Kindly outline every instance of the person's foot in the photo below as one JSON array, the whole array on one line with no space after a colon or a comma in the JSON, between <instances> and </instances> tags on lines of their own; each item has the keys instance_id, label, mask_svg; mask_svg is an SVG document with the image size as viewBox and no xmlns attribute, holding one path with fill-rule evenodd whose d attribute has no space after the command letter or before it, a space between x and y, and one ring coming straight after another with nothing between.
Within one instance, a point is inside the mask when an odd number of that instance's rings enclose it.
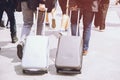
<instances>
[{"instance_id":1,"label":"person's foot","mask_svg":"<svg viewBox=\"0 0 120 80\"><path fill-rule=\"evenodd\" d=\"M1 27L5 27L4 22L5 21L1 21L0 24Z\"/></svg>"},{"instance_id":2,"label":"person's foot","mask_svg":"<svg viewBox=\"0 0 120 80\"><path fill-rule=\"evenodd\" d=\"M100 32L104 32L106 30L104 29L99 29Z\"/></svg>"},{"instance_id":3,"label":"person's foot","mask_svg":"<svg viewBox=\"0 0 120 80\"><path fill-rule=\"evenodd\" d=\"M19 39L15 36L13 37L12 38L12 43L16 43L18 40Z\"/></svg>"},{"instance_id":4,"label":"person's foot","mask_svg":"<svg viewBox=\"0 0 120 80\"><path fill-rule=\"evenodd\" d=\"M88 51L87 50L83 50L83 56L87 55L88 53Z\"/></svg>"},{"instance_id":5,"label":"person's foot","mask_svg":"<svg viewBox=\"0 0 120 80\"><path fill-rule=\"evenodd\" d=\"M22 59L23 53L23 49L24 43L21 41L17 46L17 55L19 59Z\"/></svg>"},{"instance_id":6,"label":"person's foot","mask_svg":"<svg viewBox=\"0 0 120 80\"><path fill-rule=\"evenodd\" d=\"M52 19L52 28L55 28L56 26L56 24L55 19Z\"/></svg>"},{"instance_id":7,"label":"person's foot","mask_svg":"<svg viewBox=\"0 0 120 80\"><path fill-rule=\"evenodd\" d=\"M47 22L44 24L48 27L51 25L49 24L51 23Z\"/></svg>"}]
</instances>

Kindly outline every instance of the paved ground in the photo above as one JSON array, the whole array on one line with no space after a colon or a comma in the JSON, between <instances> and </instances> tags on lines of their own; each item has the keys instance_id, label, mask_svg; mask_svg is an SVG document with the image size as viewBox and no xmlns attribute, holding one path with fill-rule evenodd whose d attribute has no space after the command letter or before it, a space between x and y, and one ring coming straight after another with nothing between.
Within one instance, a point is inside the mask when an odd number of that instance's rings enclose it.
<instances>
[{"instance_id":1,"label":"paved ground","mask_svg":"<svg viewBox=\"0 0 120 80\"><path fill-rule=\"evenodd\" d=\"M56 71L54 64L55 54L56 56L57 40L58 40L54 33L53 34L49 35L50 39L50 43L49 70L47 74L41 75L26 75L22 73L21 61L18 58L16 54L16 48L17 42L16 44L12 44L11 42L9 29L0 29L0 38L1 36L0 43L0 47L2 47L2 49L0 52L0 80L41 80L120 80L120 56L119 52L120 54L119 48L120 50L120 36L119 38L120 30L120 10L119 12L120 6L114 6L111 2L111 6L109 7L106 24L106 28L105 32L100 32L96 30L95 31L92 25L92 32L91 36L89 52L88 55L83 57L83 61L82 74L71 75L61 74L57 74ZM20 13L16 13L16 14L18 37L20 37L21 30L22 24L22 14ZM59 29L60 25L61 13L59 12L57 12L56 16L57 24L57 28L55 29ZM81 26L81 34L82 32L82 24L80 24ZM111 0L112 3L115 0ZM57 10L60 11L59 7Z\"/></svg>"}]
</instances>

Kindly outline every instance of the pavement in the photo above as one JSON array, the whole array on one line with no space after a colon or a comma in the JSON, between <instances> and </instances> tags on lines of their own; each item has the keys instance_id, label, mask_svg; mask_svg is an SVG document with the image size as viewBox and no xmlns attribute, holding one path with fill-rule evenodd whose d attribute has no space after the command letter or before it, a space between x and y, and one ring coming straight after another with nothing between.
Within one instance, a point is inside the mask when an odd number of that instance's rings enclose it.
<instances>
[{"instance_id":1,"label":"pavement","mask_svg":"<svg viewBox=\"0 0 120 80\"><path fill-rule=\"evenodd\" d=\"M82 69L81 68L82 73L80 74L69 75L67 74L58 74L56 71L55 64L54 66L56 53L57 48L58 38L56 35L56 32L48 35L50 38L50 45L49 62L48 73L41 75L27 75L22 73L21 60L18 58L16 53L17 53L16 47L17 43L13 44L11 42L10 34L10 30L5 28L3 29L0 28L0 47L2 48L0 52L0 80L42 80L120 80L120 50L119 52L120 46L120 38L118 34L120 34L120 13L119 8L120 10L120 5L117 6L113 5L114 0L111 0L111 4L108 11L106 22L106 28L104 32L100 32L99 30L94 29L94 25L92 25L91 35L89 51L87 55L85 56L83 56ZM17 12L15 13L17 25L17 35L19 39L23 22L22 19L22 14L21 12ZM60 28L61 14L59 6L56 13L56 17L57 27L55 30L59 30ZM82 33L82 23L80 23L81 29L81 35ZM47 29L52 31L54 29Z\"/></svg>"}]
</instances>

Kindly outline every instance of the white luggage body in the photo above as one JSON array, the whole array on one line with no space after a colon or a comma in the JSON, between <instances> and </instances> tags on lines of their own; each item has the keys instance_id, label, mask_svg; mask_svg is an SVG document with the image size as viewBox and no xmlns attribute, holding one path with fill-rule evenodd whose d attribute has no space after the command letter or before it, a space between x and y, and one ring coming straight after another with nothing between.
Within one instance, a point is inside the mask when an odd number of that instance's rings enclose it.
<instances>
[{"instance_id":1,"label":"white luggage body","mask_svg":"<svg viewBox=\"0 0 120 80\"><path fill-rule=\"evenodd\" d=\"M60 37L58 44L57 53L55 63L55 65L57 72L70 73L81 73L82 63L82 51L83 47L82 43L83 44L81 36L77 36L79 33L78 28L79 30L79 21L80 13L80 9L78 8L77 10L78 14L77 23L76 36L68 35L64 36L64 35ZM72 11L75 11L71 9L70 10L70 20L71 18ZM67 0L67 5L69 2L69 0Z\"/></svg>"},{"instance_id":2,"label":"white luggage body","mask_svg":"<svg viewBox=\"0 0 120 80\"><path fill-rule=\"evenodd\" d=\"M47 36L28 36L26 40L26 41L23 52L22 64L23 72L25 73L29 73L27 74L32 73L36 73L47 72L48 66L48 60L49 48L48 43L49 45L49 40Z\"/></svg>"},{"instance_id":3,"label":"white luggage body","mask_svg":"<svg viewBox=\"0 0 120 80\"><path fill-rule=\"evenodd\" d=\"M58 72L62 71L60 72L72 73L70 72L75 73L81 73L82 63L82 41L80 37L76 36L61 36L60 40L59 41L57 52L55 64L57 71Z\"/></svg>"}]
</instances>

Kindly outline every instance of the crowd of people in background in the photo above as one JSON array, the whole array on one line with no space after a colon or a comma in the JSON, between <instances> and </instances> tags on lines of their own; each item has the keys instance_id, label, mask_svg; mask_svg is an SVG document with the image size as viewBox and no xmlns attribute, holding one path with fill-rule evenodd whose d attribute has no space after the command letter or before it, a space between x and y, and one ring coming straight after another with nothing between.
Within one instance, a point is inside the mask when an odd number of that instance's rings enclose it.
<instances>
[{"instance_id":1,"label":"crowd of people in background","mask_svg":"<svg viewBox=\"0 0 120 80\"><path fill-rule=\"evenodd\" d=\"M52 21L52 28L56 28L56 24L55 15L57 0L0 0L0 25L1 27L5 27L4 22L2 19L3 13L5 11L7 13L8 19L10 22L10 27L11 37L12 43L16 43L18 41L17 34L17 29L15 17L15 12L18 7L21 7L21 9L23 17L23 25L21 35L19 42L17 46L17 51L19 58L22 58L22 55L21 55L23 47L24 47L25 38L29 35L34 22L34 14L36 14L37 6L40 11L39 11L37 27L37 35L41 35L42 33L44 18L45 20L45 24L46 26L50 26L50 21ZM91 32L91 26L94 18L94 24L95 28L96 28L101 31L104 31L106 26L105 24L107 12L109 7L110 0L58 0L58 2L60 6L62 12L62 16L61 24L64 24L60 26L63 31L67 31L67 27L65 24L65 19L67 20L69 19L65 18L64 19L65 15L69 15L69 12L71 8L75 10L74 11L71 16L71 26L70 24L72 36L74 36L76 35L77 25L77 17L78 17L77 13L77 9L80 8L80 15L79 24L80 22L81 24L80 19L83 19L83 55L85 55L88 53L89 43ZM49 20L49 13L53 14L52 15L52 20ZM115 4L116 4L120 3L120 0L116 0ZM47 13L45 13L46 9L47 7ZM69 9L67 14L67 8ZM67 4L67 3L69 3L68 7ZM18 5L19 4L21 5Z\"/></svg>"}]
</instances>

